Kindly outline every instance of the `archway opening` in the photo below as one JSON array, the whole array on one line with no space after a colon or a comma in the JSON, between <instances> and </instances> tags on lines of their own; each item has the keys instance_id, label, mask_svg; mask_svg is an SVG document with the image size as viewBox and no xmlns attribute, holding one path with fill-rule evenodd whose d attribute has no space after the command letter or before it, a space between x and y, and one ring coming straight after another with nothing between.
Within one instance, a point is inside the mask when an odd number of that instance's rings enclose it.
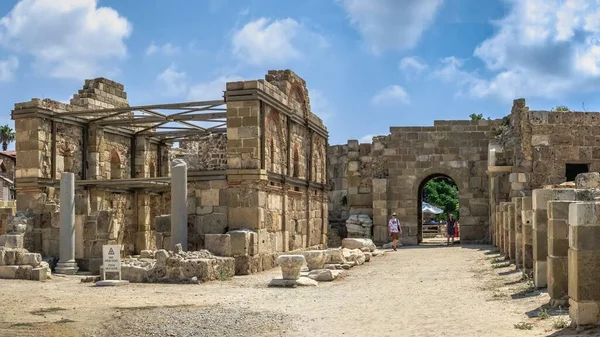
<instances>
[{"instance_id":1,"label":"archway opening","mask_svg":"<svg viewBox=\"0 0 600 337\"><path fill-rule=\"evenodd\" d=\"M459 193L457 184L452 178L444 174L433 174L424 179L419 186L418 191L417 213L418 215L418 244L428 243L426 244L444 243L447 241L447 221L451 213L456 221L454 241L459 240L459 230L458 223L460 218L459 209Z\"/></svg>"}]
</instances>

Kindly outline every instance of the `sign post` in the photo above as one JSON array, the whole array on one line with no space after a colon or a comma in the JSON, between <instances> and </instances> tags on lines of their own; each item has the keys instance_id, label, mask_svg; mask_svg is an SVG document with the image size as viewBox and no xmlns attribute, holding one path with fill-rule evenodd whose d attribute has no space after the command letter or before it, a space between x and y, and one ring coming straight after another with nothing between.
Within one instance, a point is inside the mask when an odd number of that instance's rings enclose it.
<instances>
[{"instance_id":1,"label":"sign post","mask_svg":"<svg viewBox=\"0 0 600 337\"><path fill-rule=\"evenodd\" d=\"M103 280L106 280L106 272L114 272L118 273L119 277L119 281L121 281L121 272L120 253L120 249L121 249L120 245L102 245L103 255Z\"/></svg>"}]
</instances>

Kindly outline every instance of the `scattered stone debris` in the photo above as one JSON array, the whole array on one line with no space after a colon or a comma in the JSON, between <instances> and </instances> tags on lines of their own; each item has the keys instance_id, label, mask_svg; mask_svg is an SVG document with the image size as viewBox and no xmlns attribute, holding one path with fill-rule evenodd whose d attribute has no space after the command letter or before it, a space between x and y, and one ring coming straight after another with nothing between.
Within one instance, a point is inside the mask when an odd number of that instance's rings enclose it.
<instances>
[{"instance_id":1,"label":"scattered stone debris","mask_svg":"<svg viewBox=\"0 0 600 337\"><path fill-rule=\"evenodd\" d=\"M197 284L200 282L204 282L216 280L225 280L233 277L235 269L235 262L233 258L213 256L209 251L205 250L184 252L179 245L176 249L178 252L170 252L163 249L156 251L143 251L139 258L129 258L121 260L121 276L123 280L127 280L133 283L182 283Z\"/></svg>"},{"instance_id":2,"label":"scattered stone debris","mask_svg":"<svg viewBox=\"0 0 600 337\"><path fill-rule=\"evenodd\" d=\"M17 216L12 218L8 226L7 234L0 235L0 279L18 279L44 281L51 278L51 271L50 266L47 262L43 261L40 253L31 253L27 250L23 248L24 244L24 237L27 227L27 218L21 216Z\"/></svg>"}]
</instances>

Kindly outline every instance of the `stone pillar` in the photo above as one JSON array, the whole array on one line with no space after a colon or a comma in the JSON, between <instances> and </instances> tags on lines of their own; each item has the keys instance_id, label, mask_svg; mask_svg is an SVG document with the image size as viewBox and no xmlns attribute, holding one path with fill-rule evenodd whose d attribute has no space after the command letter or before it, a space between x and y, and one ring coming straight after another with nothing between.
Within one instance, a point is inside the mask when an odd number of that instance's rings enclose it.
<instances>
[{"instance_id":1,"label":"stone pillar","mask_svg":"<svg viewBox=\"0 0 600 337\"><path fill-rule=\"evenodd\" d=\"M175 251L175 245L180 243L184 251L188 251L187 198L187 165L182 159L175 159L172 164L171 173L171 249Z\"/></svg>"},{"instance_id":2,"label":"stone pillar","mask_svg":"<svg viewBox=\"0 0 600 337\"><path fill-rule=\"evenodd\" d=\"M503 254L508 258L510 258L510 254L509 243L510 243L509 236L509 203L507 202L503 202L501 203L502 211L502 234L503 250Z\"/></svg>"},{"instance_id":3,"label":"stone pillar","mask_svg":"<svg viewBox=\"0 0 600 337\"><path fill-rule=\"evenodd\" d=\"M508 256L511 263L515 263L516 257L515 259L516 245L516 229L515 222L516 224L515 217L515 206L513 202L509 202L507 206L507 215L506 215L508 223Z\"/></svg>"},{"instance_id":4,"label":"stone pillar","mask_svg":"<svg viewBox=\"0 0 600 337\"><path fill-rule=\"evenodd\" d=\"M523 272L528 275L530 275L533 269L533 230L532 226L533 222L532 197L522 197L522 209L521 213L522 221L522 256Z\"/></svg>"},{"instance_id":5,"label":"stone pillar","mask_svg":"<svg viewBox=\"0 0 600 337\"><path fill-rule=\"evenodd\" d=\"M156 241L151 229L151 215L150 206L151 197L147 192L139 191L135 194L137 205L137 229L135 251L139 253L144 250L156 249L154 242Z\"/></svg>"},{"instance_id":6,"label":"stone pillar","mask_svg":"<svg viewBox=\"0 0 600 337\"><path fill-rule=\"evenodd\" d=\"M387 225L388 217L387 192L387 179L372 179L373 189L373 241L379 243L387 243L389 240Z\"/></svg>"},{"instance_id":7,"label":"stone pillar","mask_svg":"<svg viewBox=\"0 0 600 337\"><path fill-rule=\"evenodd\" d=\"M75 274L78 270L75 258L75 202L74 200L75 192L74 188L75 184L75 178L73 173L62 172L60 182L60 232L59 261L55 269L56 273L61 274Z\"/></svg>"},{"instance_id":8,"label":"stone pillar","mask_svg":"<svg viewBox=\"0 0 600 337\"><path fill-rule=\"evenodd\" d=\"M569 314L574 325L600 324L600 276L600 229L600 202L577 202L569 205L569 231L568 271L569 277L568 285L569 305Z\"/></svg>"},{"instance_id":9,"label":"stone pillar","mask_svg":"<svg viewBox=\"0 0 600 337\"><path fill-rule=\"evenodd\" d=\"M522 229L523 225L522 220L522 197L513 197L514 210L514 214L515 240L515 264L517 269L523 269L523 255L522 251L523 247L522 240Z\"/></svg>"},{"instance_id":10,"label":"stone pillar","mask_svg":"<svg viewBox=\"0 0 600 337\"><path fill-rule=\"evenodd\" d=\"M89 128L88 135L88 160L87 179L103 179L108 178L103 175L106 158L105 157L104 132L102 128L95 125L93 125Z\"/></svg>"},{"instance_id":11,"label":"stone pillar","mask_svg":"<svg viewBox=\"0 0 600 337\"><path fill-rule=\"evenodd\" d=\"M496 228L495 233L496 243L496 247L501 251L503 250L502 237L502 232L503 234L502 227L502 216L501 207L499 204L495 205L495 214L496 212L495 220L495 224Z\"/></svg>"},{"instance_id":12,"label":"stone pillar","mask_svg":"<svg viewBox=\"0 0 600 337\"><path fill-rule=\"evenodd\" d=\"M548 217L547 210L547 202L553 198L553 190L549 189L537 189L533 191L532 197L533 217L533 235L532 239L533 249L533 273L535 286L539 288L543 288L547 286L547 251L548 253L547 224Z\"/></svg>"},{"instance_id":13,"label":"stone pillar","mask_svg":"<svg viewBox=\"0 0 600 337\"><path fill-rule=\"evenodd\" d=\"M568 225L569 207L572 201L548 201L548 259L547 257L548 268L547 278L548 284L548 292L550 296L550 305L554 307L565 306L568 302L568 254L569 242L568 237L569 229Z\"/></svg>"}]
</instances>

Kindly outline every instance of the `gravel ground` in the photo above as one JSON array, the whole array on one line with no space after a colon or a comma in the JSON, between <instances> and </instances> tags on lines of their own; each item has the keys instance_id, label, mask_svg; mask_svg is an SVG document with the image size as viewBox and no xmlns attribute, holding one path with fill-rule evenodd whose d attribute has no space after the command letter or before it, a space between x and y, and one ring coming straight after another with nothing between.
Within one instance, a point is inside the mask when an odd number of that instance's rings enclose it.
<instances>
[{"instance_id":1,"label":"gravel ground","mask_svg":"<svg viewBox=\"0 0 600 337\"><path fill-rule=\"evenodd\" d=\"M0 280L0 336L91 336L357 336L474 336L481 337L578 335L568 329L553 329L554 322L567 319L566 312L551 312L547 320L537 317L549 298L546 293L532 290L513 267L496 263L487 246L420 246L405 247L350 270L344 279L309 287L290 289L266 287L270 280L280 275L280 270L276 269L255 275L235 277L230 281L191 285L155 284L132 284L121 287L96 287L72 277L59 277L47 282ZM598 335L596 331L585 331L582 335Z\"/></svg>"},{"instance_id":2,"label":"gravel ground","mask_svg":"<svg viewBox=\"0 0 600 337\"><path fill-rule=\"evenodd\" d=\"M114 315L116 319L92 333L83 335L87 337L113 336L132 337L157 337L174 336L178 337L239 336L281 336L286 330L291 328L292 319L282 314L274 312L261 312L238 308L228 308L221 305L205 307L188 306L184 307L140 308L124 309L119 311Z\"/></svg>"}]
</instances>

